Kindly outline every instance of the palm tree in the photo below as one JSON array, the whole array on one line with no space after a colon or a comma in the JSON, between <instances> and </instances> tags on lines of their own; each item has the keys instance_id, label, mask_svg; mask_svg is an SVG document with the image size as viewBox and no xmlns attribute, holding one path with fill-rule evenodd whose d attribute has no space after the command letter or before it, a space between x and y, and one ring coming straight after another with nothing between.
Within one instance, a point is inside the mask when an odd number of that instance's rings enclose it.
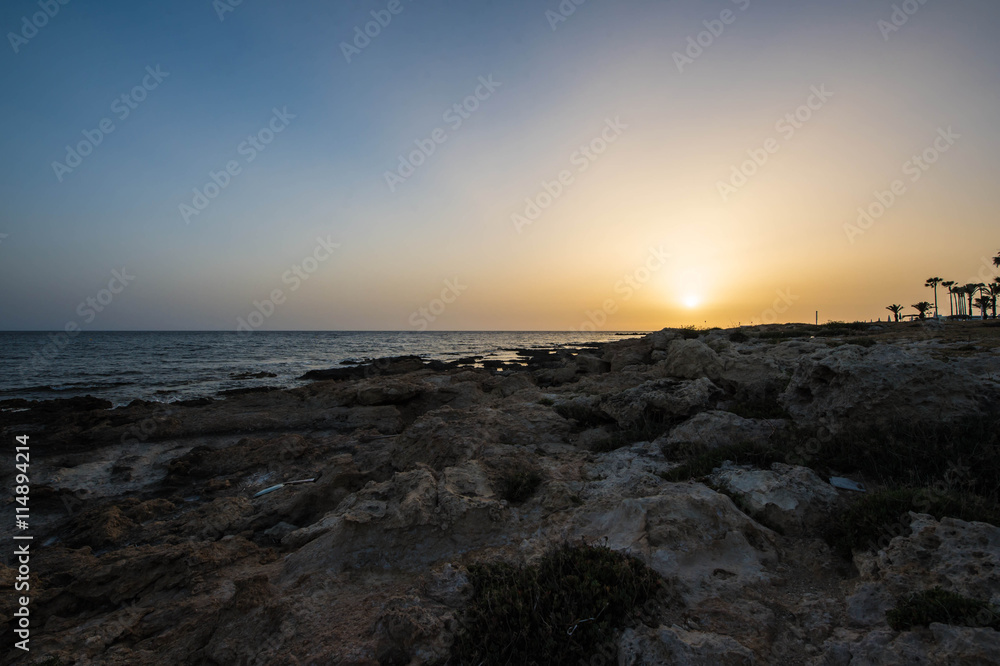
<instances>
[{"instance_id":1,"label":"palm tree","mask_svg":"<svg viewBox=\"0 0 1000 666\"><path fill-rule=\"evenodd\" d=\"M920 320L926 319L926 312L932 308L932 304L928 302L920 302L911 306L918 311L918 315Z\"/></svg>"},{"instance_id":2,"label":"palm tree","mask_svg":"<svg viewBox=\"0 0 1000 666\"><path fill-rule=\"evenodd\" d=\"M989 289L992 301L992 315L993 319L997 319L997 312L996 308L997 302L997 298L1000 297L1000 277L995 277L993 283L989 285Z\"/></svg>"},{"instance_id":3,"label":"palm tree","mask_svg":"<svg viewBox=\"0 0 1000 666\"><path fill-rule=\"evenodd\" d=\"M998 253L993 259L993 265L996 267L1000 267L1000 252L998 252Z\"/></svg>"},{"instance_id":4,"label":"palm tree","mask_svg":"<svg viewBox=\"0 0 1000 666\"><path fill-rule=\"evenodd\" d=\"M972 283L968 283L962 287L962 290L967 299L968 306L967 311L968 316L972 316L973 308L973 297L979 288L978 284Z\"/></svg>"},{"instance_id":5,"label":"palm tree","mask_svg":"<svg viewBox=\"0 0 1000 666\"><path fill-rule=\"evenodd\" d=\"M892 305L888 306L885 308L894 314L895 322L900 322L900 314L904 308L904 306L896 304Z\"/></svg>"},{"instance_id":6,"label":"palm tree","mask_svg":"<svg viewBox=\"0 0 1000 666\"><path fill-rule=\"evenodd\" d=\"M954 292L952 288L956 283L953 281L942 281L941 284L943 287L949 290L949 297L950 317L954 317Z\"/></svg>"},{"instance_id":7,"label":"palm tree","mask_svg":"<svg viewBox=\"0 0 1000 666\"><path fill-rule=\"evenodd\" d=\"M986 313L987 309L990 307L991 299L985 296L981 296L975 300L975 306L980 309L981 313L981 317L984 321L987 318Z\"/></svg>"},{"instance_id":8,"label":"palm tree","mask_svg":"<svg viewBox=\"0 0 1000 666\"><path fill-rule=\"evenodd\" d=\"M938 308L937 289L937 285L943 282L943 279L939 277L933 277L926 280L925 286L933 288L935 301L934 302L934 313L936 319L938 316Z\"/></svg>"},{"instance_id":9,"label":"palm tree","mask_svg":"<svg viewBox=\"0 0 1000 666\"><path fill-rule=\"evenodd\" d=\"M962 287L957 285L950 288L950 291L954 299L956 312L956 316L962 316L964 313L964 301Z\"/></svg>"}]
</instances>

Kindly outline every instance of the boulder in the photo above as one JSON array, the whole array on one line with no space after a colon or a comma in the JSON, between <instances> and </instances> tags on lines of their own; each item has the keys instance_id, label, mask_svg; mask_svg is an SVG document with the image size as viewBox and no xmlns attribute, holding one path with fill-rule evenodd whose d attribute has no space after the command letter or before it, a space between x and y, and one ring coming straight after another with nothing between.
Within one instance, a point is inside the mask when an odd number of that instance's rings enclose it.
<instances>
[{"instance_id":1,"label":"boulder","mask_svg":"<svg viewBox=\"0 0 1000 666\"><path fill-rule=\"evenodd\" d=\"M618 666L658 666L664 664L683 666L751 666L756 663L753 652L731 637L696 631L688 631L675 625L670 627L628 629L623 633L618 645Z\"/></svg>"},{"instance_id":2,"label":"boulder","mask_svg":"<svg viewBox=\"0 0 1000 666\"><path fill-rule=\"evenodd\" d=\"M718 354L704 343L694 339L678 339L669 343L666 359L658 364L667 376L688 379L708 378L717 382L722 375L724 365Z\"/></svg>"},{"instance_id":3,"label":"boulder","mask_svg":"<svg viewBox=\"0 0 1000 666\"><path fill-rule=\"evenodd\" d=\"M887 629L878 629L865 634L840 630L823 644L823 654L810 662L811 666L854 666L872 664L883 666L934 666L944 664L983 665L996 664L1000 648L1000 633L993 629L960 627L934 623L926 630L898 632Z\"/></svg>"},{"instance_id":4,"label":"boulder","mask_svg":"<svg viewBox=\"0 0 1000 666\"><path fill-rule=\"evenodd\" d=\"M939 586L948 591L1000 605L1000 527L978 522L968 522L952 518L944 518L939 521L926 514L909 513L908 535L893 538L887 546L876 553L859 553L855 555L855 563L864 581L878 583L893 597L898 598L916 591L928 590Z\"/></svg>"},{"instance_id":5,"label":"boulder","mask_svg":"<svg viewBox=\"0 0 1000 666\"><path fill-rule=\"evenodd\" d=\"M668 379L651 380L633 388L603 398L599 404L600 410L613 419L623 429L640 429L651 423L662 423L687 417L710 408L717 397L721 394L721 390L705 377L691 381Z\"/></svg>"},{"instance_id":6,"label":"boulder","mask_svg":"<svg viewBox=\"0 0 1000 666\"><path fill-rule=\"evenodd\" d=\"M552 541L558 543L566 538L604 544L613 549L634 553L664 577L677 582L678 591L690 606L708 598L730 594L748 585L763 583L771 579L765 568L775 560L773 532L763 528L739 511L729 498L700 484L664 483L657 488L656 495L640 498L606 498L589 501L577 511L567 532L552 534Z\"/></svg>"},{"instance_id":7,"label":"boulder","mask_svg":"<svg viewBox=\"0 0 1000 666\"><path fill-rule=\"evenodd\" d=\"M709 450L732 444L744 443L765 444L777 430L785 425L785 420L747 419L727 411L709 410L698 414L672 429L667 436L658 441L667 453L697 450Z\"/></svg>"},{"instance_id":8,"label":"boulder","mask_svg":"<svg viewBox=\"0 0 1000 666\"><path fill-rule=\"evenodd\" d=\"M851 345L819 351L801 360L779 401L797 421L810 421L825 424L832 432L841 429L849 423L853 426L879 426L898 422L921 423L961 420L980 416L988 405L996 403L1000 391L994 377L1000 370L1000 358L955 359L952 364L936 358L925 350L919 352L893 345L878 345L868 348Z\"/></svg>"},{"instance_id":9,"label":"boulder","mask_svg":"<svg viewBox=\"0 0 1000 666\"><path fill-rule=\"evenodd\" d=\"M752 515L790 535L814 533L829 522L830 517L840 500L838 491L808 468L780 463L774 463L770 470L748 469L732 467L719 468L711 474L711 483L738 497Z\"/></svg>"}]
</instances>

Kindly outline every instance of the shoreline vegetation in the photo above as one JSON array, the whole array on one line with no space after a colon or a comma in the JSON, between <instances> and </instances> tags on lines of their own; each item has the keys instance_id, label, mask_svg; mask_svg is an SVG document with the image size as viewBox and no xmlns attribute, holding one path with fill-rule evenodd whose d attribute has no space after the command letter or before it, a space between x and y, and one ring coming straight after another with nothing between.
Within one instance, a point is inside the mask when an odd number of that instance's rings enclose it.
<instances>
[{"instance_id":1,"label":"shoreline vegetation","mask_svg":"<svg viewBox=\"0 0 1000 666\"><path fill-rule=\"evenodd\" d=\"M40 401L0 400L0 426L6 438L28 434L32 444L32 651L25 664L319 663L324 664L604 663L849 663L850 657L877 663L904 651L920 663L988 663L1000 650L1000 321L981 320L763 325L730 329L679 328L572 349L521 350L517 361L434 361L402 356L310 372L305 387L232 390L224 396L167 403L135 401L121 408L93 397ZM9 594L0 604L5 623L12 626L14 606ZM17 568L9 561L0 566L0 579L12 585Z\"/></svg>"}]
</instances>

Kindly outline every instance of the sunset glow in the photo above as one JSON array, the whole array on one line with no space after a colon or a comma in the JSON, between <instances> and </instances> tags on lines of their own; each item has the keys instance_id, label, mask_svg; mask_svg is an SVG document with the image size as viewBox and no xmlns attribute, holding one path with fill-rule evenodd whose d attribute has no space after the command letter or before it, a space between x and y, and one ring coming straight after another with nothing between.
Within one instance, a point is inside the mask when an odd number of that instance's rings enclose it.
<instances>
[{"instance_id":1,"label":"sunset glow","mask_svg":"<svg viewBox=\"0 0 1000 666\"><path fill-rule=\"evenodd\" d=\"M3 88L22 92L4 102L10 126L29 128L6 135L0 187L0 281L22 287L0 292L0 329L59 329L123 266L137 277L92 325L94 329L234 329L250 316L262 317L262 329L570 330L612 298L605 330L646 330L686 323L690 309L711 326L759 319L782 289L795 294L781 321L875 319L897 298L913 303L930 295L918 286L932 273L967 282L991 253L1000 193L992 184L1000 151L1000 50L994 37L1000 9L984 2L927 3L900 29L883 34L892 3L755 3L721 1L711 7L695 2L586 3L555 24L538 3L409 4L365 49L347 48L371 8L324 3L240 5L219 22L209 3L122 15L109 2L78 23L72 5L4 62ZM689 44L728 6L735 19L696 56ZM432 320L418 313L439 298L449 279L468 286ZM183 27L195 49L175 49L172 31L151 29L165 21ZM107 117L114 127L97 146L79 148ZM257 311L277 288L285 299L266 318ZM321 241L340 246L323 261L310 259ZM3 23L15 26L21 11L9 6ZM121 48L142 66L121 65Z\"/></svg>"}]
</instances>

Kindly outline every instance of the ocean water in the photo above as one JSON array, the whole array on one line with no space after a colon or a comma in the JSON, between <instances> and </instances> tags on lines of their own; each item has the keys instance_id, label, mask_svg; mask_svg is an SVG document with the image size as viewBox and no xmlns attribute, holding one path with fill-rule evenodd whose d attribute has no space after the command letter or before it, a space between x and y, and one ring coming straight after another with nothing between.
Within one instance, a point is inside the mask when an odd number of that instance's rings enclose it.
<instances>
[{"instance_id":1,"label":"ocean water","mask_svg":"<svg viewBox=\"0 0 1000 666\"><path fill-rule=\"evenodd\" d=\"M120 405L139 399L167 402L215 395L220 391L258 386L292 387L307 383L297 379L308 370L338 367L342 362L401 355L415 355L447 361L475 355L506 361L516 358L516 349L574 347L582 344L622 339L622 335L612 332L259 332L243 337L231 332L84 332L58 346L52 333L24 332L0 332L0 401L18 397L33 400L93 395ZM274 377L240 379L239 374L272 373Z\"/></svg>"}]
</instances>

